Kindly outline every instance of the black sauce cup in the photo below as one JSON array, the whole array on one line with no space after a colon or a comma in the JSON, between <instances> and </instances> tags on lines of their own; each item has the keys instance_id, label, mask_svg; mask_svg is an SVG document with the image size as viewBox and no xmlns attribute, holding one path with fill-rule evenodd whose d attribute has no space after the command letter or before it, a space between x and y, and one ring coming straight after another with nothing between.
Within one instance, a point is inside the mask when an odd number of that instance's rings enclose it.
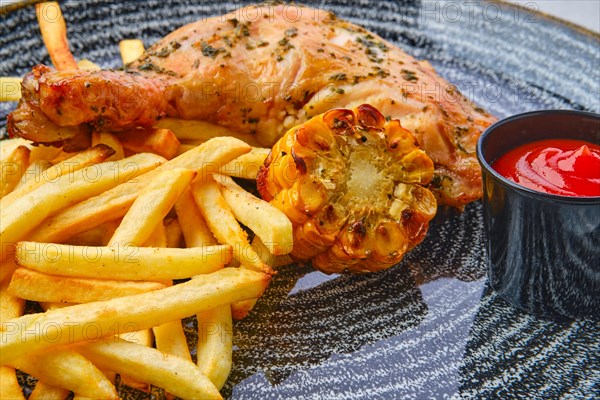
<instances>
[{"instance_id":1,"label":"black sauce cup","mask_svg":"<svg viewBox=\"0 0 600 400\"><path fill-rule=\"evenodd\" d=\"M526 143L544 139L563 138L584 140L600 145L600 115L586 112L562 110L550 110L519 114L500 121L488 128L478 140L477 155L483 171L483 193L484 225L487 243L489 279L494 290L509 303L532 314L544 317L564 319L600 316L600 197L572 197L548 194L526 188L506 179L492 168L492 163L507 151Z\"/></svg>"}]
</instances>

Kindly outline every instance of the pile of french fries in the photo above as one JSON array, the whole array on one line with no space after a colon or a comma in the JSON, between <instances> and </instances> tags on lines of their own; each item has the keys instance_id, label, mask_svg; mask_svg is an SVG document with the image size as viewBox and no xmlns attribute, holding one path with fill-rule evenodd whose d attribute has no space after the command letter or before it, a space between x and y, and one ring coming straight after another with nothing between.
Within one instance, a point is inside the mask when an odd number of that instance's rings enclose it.
<instances>
[{"instance_id":1,"label":"pile of french fries","mask_svg":"<svg viewBox=\"0 0 600 400\"><path fill-rule=\"evenodd\" d=\"M292 262L288 255L293 245L291 223L282 212L240 187L233 178L254 179L270 149L254 147L253 139L207 123L164 118L159 127L145 132L93 133L92 148L76 153L66 153L61 148L37 146L23 138L0 140L0 399L24 399L14 370L19 370L38 379L29 399L64 399L72 392L76 399L118 399L115 380L144 391L156 385L175 397L195 399L217 399L232 367L232 319L245 317L266 288L276 267ZM64 22L50 25L41 18L52 6L60 14L57 3L41 3L37 8L42 34L56 68L98 68L87 60L75 62L69 50ZM181 319L194 316L198 319L197 362L192 361ZM140 41L123 41L120 46L124 63L135 59L143 49ZM24 315L25 301L37 302L45 312ZM18 91L2 98L11 101L19 98ZM16 79L3 79L1 84L14 83Z\"/></svg>"}]
</instances>

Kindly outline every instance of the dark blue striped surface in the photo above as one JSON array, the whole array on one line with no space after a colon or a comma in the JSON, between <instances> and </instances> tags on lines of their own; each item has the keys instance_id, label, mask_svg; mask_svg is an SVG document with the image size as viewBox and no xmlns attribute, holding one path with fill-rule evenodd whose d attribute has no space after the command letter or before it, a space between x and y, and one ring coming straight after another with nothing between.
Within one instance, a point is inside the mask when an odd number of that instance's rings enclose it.
<instances>
[{"instance_id":1,"label":"dark blue striped surface","mask_svg":"<svg viewBox=\"0 0 600 400\"><path fill-rule=\"evenodd\" d=\"M534 398L600 398L600 322L589 320L560 323L533 318L509 307L487 288L485 250L482 242L481 205L472 203L463 214L440 212L426 239L400 265L380 273L358 276L327 276L304 267L293 266L282 269L251 317L235 325L234 368L223 394L238 399L281 399ZM574 108L600 112L600 40L596 37L577 31L532 12L485 2L328 0L307 2L336 11L340 17L364 25L419 58L428 59L446 79L456 84L466 95L500 117L528 110L547 108ZM106 67L119 66L118 41L125 38L142 38L147 46L182 24L235 9L244 2L149 1L63 2L72 48L78 58L88 58ZM0 75L24 75L35 63L49 63L38 30L31 6L0 18ZM0 104L0 129L4 132L5 116L14 105Z\"/></svg>"}]
</instances>

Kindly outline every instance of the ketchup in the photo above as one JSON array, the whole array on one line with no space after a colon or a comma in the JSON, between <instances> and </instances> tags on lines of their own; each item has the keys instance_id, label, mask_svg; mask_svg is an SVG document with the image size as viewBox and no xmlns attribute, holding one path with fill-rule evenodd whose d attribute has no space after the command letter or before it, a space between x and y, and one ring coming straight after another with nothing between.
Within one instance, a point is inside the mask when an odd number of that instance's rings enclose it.
<instances>
[{"instance_id":1,"label":"ketchup","mask_svg":"<svg viewBox=\"0 0 600 400\"><path fill-rule=\"evenodd\" d=\"M600 146L586 141L567 139L548 139L525 144L509 151L493 162L492 166L499 174L512 181L525 187L541 192L566 196L600 196Z\"/></svg>"}]
</instances>

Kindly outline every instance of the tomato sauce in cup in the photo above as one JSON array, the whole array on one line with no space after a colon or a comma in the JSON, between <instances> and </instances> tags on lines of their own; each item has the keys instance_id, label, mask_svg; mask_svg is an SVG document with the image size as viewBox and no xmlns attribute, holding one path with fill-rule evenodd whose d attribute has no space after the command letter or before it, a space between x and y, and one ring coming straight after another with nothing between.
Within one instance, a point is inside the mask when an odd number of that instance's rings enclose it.
<instances>
[{"instance_id":1,"label":"tomato sauce in cup","mask_svg":"<svg viewBox=\"0 0 600 400\"><path fill-rule=\"evenodd\" d=\"M547 139L524 144L508 151L492 163L493 169L506 178L518 184L533 190L556 195L581 197L600 196L600 146L586 141L569 139Z\"/></svg>"}]
</instances>

